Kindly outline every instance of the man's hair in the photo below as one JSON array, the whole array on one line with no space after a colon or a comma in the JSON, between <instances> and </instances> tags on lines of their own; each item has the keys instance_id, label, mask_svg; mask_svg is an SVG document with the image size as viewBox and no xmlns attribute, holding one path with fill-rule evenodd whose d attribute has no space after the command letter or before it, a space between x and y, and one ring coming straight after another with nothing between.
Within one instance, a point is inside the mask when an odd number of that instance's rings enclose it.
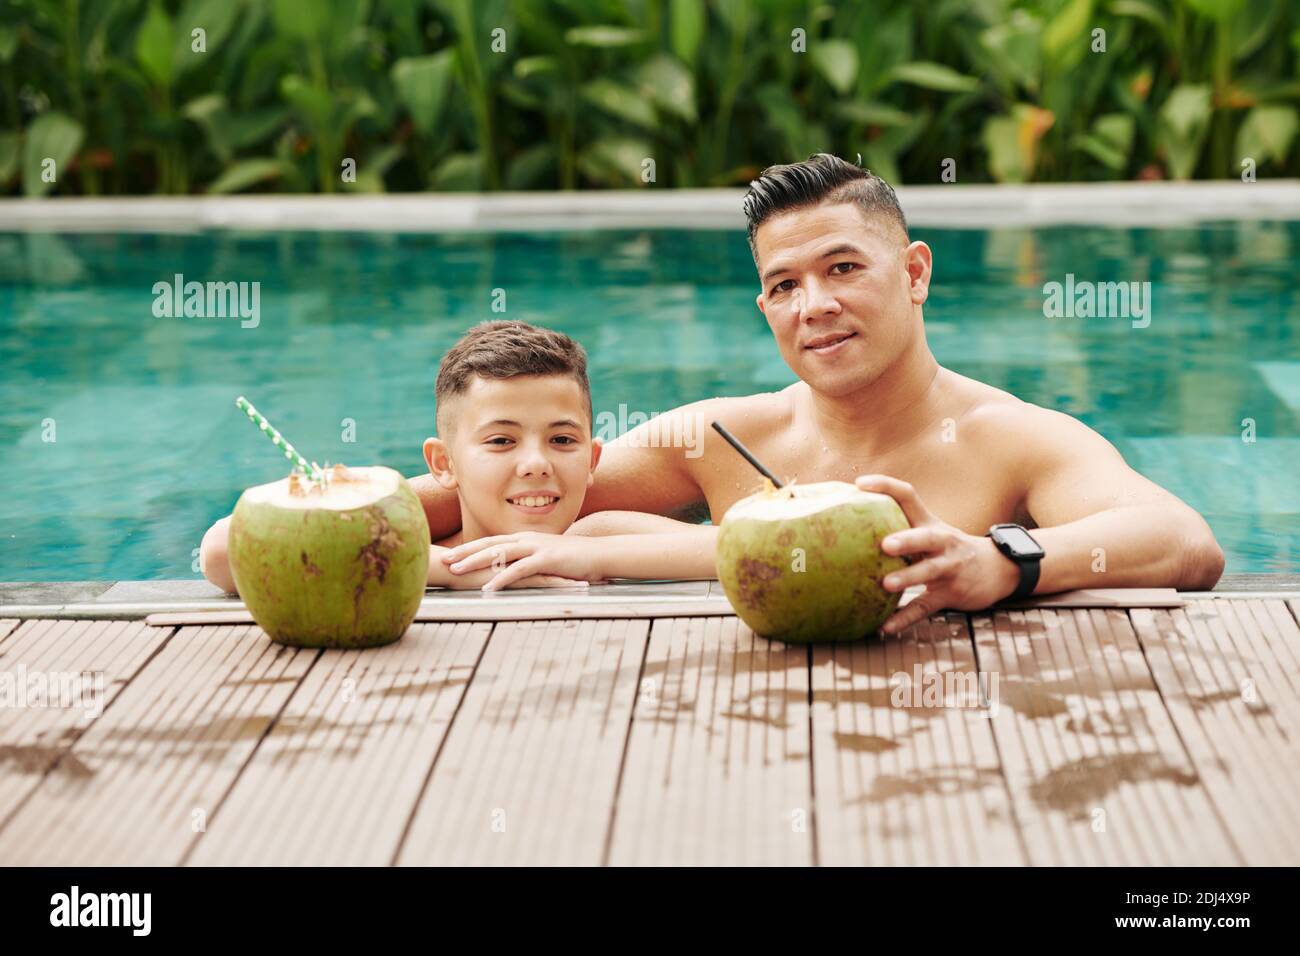
<instances>
[{"instance_id":1,"label":"man's hair","mask_svg":"<svg viewBox=\"0 0 1300 956\"><path fill-rule=\"evenodd\" d=\"M854 203L866 220L881 217L897 225L906 239L908 235L907 223L894 191L888 183L869 171L830 154L819 153L800 163L770 166L751 182L743 201L743 209L748 222L748 242L757 263L755 239L758 227L769 218L786 211L829 203Z\"/></svg>"},{"instance_id":2,"label":"man's hair","mask_svg":"<svg viewBox=\"0 0 1300 956\"><path fill-rule=\"evenodd\" d=\"M442 436L451 423L445 420L444 411L449 399L466 393L475 377L490 379L508 379L520 376L557 375L571 378L578 383L587 405L589 428L592 422L592 412L586 353L578 343L564 334L520 321L496 320L481 323L469 329L445 355L440 366L435 385L438 433Z\"/></svg>"}]
</instances>

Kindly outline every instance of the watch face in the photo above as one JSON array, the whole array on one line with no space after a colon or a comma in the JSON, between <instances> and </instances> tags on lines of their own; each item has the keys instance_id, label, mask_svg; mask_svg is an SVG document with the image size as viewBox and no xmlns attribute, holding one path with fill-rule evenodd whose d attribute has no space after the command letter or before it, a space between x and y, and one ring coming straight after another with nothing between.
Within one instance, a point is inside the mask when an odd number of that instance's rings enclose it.
<instances>
[{"instance_id":1,"label":"watch face","mask_svg":"<svg viewBox=\"0 0 1300 956\"><path fill-rule=\"evenodd\" d=\"M1038 544L1023 528L1016 526L1002 526L994 529L992 533L996 540L1001 542L1011 549L1012 553L1017 557L1024 558L1040 558L1045 554Z\"/></svg>"}]
</instances>

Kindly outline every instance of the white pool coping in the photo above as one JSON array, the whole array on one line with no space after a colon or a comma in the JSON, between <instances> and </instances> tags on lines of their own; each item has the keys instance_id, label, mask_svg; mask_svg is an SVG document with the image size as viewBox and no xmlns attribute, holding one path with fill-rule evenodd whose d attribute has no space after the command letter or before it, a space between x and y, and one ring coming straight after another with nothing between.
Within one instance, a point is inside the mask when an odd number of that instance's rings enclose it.
<instances>
[{"instance_id":1,"label":"white pool coping","mask_svg":"<svg viewBox=\"0 0 1300 956\"><path fill-rule=\"evenodd\" d=\"M204 230L306 230L310 231L461 232L539 231L633 228L743 229L742 189L647 190L532 193L293 196L152 197L0 199L0 231L137 232L196 232ZM990 185L953 184L899 187L898 194L910 224L919 227L975 228L1077 224L1159 226L1242 219L1300 219L1300 180L1275 180L1250 183L1230 180L1192 183L1137 183Z\"/></svg>"}]
</instances>

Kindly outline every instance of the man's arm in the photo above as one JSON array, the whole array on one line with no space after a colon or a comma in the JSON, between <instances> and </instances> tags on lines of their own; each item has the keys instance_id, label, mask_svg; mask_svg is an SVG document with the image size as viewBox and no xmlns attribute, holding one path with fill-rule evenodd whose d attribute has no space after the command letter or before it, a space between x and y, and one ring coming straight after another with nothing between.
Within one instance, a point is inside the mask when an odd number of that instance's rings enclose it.
<instances>
[{"instance_id":1,"label":"man's arm","mask_svg":"<svg viewBox=\"0 0 1300 956\"><path fill-rule=\"evenodd\" d=\"M1025 488L1020 509L1036 524L1032 534L1045 550L1035 594L1091 587L1171 587L1181 589L1209 589L1216 583L1224 568L1223 554L1203 518L1178 498L1133 471L1107 440L1070 416L1031 407L996 409L976 417L966 428L994 428L997 435L981 435L981 447L999 458L1006 475L1022 476ZM911 565L884 578L885 590L899 591L923 583L925 591L889 619L882 629L893 634L942 609L979 610L1013 594L1019 578L1015 565L999 553L989 538L966 533L931 514L910 484L882 474L858 478L861 489L893 495L907 516L912 529L890 534L881 543L886 553L909 556Z\"/></svg>"},{"instance_id":2,"label":"man's arm","mask_svg":"<svg viewBox=\"0 0 1300 956\"><path fill-rule=\"evenodd\" d=\"M1116 449L1100 435L1068 415L1035 408L1035 416L1043 419L1033 451L1024 508L1039 527L1032 532L1045 551L1038 591L1044 593L1090 587L1166 587L1207 590L1216 584L1224 569L1224 556L1204 518L1180 499L1130 468Z\"/></svg>"}]
</instances>

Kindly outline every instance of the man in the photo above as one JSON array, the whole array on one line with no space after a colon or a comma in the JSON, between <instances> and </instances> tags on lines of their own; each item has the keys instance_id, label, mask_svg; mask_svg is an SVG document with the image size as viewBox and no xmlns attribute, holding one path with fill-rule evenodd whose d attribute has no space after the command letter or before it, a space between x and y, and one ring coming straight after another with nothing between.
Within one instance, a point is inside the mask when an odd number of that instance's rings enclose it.
<instances>
[{"instance_id":1,"label":"man","mask_svg":"<svg viewBox=\"0 0 1300 956\"><path fill-rule=\"evenodd\" d=\"M933 264L929 246L912 240L892 188L869 171L821 153L804 163L771 167L752 183L744 202L750 244L762 284L756 300L785 360L801 380L777 393L701 401L667 413L720 421L780 477L806 483L839 479L896 498L913 528L885 539L885 551L910 557L914 563L884 581L891 591L924 584L925 591L886 623L885 631L895 633L943 608L978 610L1009 596L1106 586L1209 589L1222 573L1224 557L1204 519L1180 500L1130 469L1110 442L1068 415L1041 408L938 366L926 342L923 315ZM638 426L606 447L581 513L616 510L678 515L703 501L716 524L735 501L757 489L753 468L709 430L705 453L694 458L649 436L670 434L671 418ZM414 480L436 539L453 532L458 524L457 498L423 475ZM1032 530L1001 529L989 538L990 526L1011 523Z\"/></svg>"}]
</instances>

